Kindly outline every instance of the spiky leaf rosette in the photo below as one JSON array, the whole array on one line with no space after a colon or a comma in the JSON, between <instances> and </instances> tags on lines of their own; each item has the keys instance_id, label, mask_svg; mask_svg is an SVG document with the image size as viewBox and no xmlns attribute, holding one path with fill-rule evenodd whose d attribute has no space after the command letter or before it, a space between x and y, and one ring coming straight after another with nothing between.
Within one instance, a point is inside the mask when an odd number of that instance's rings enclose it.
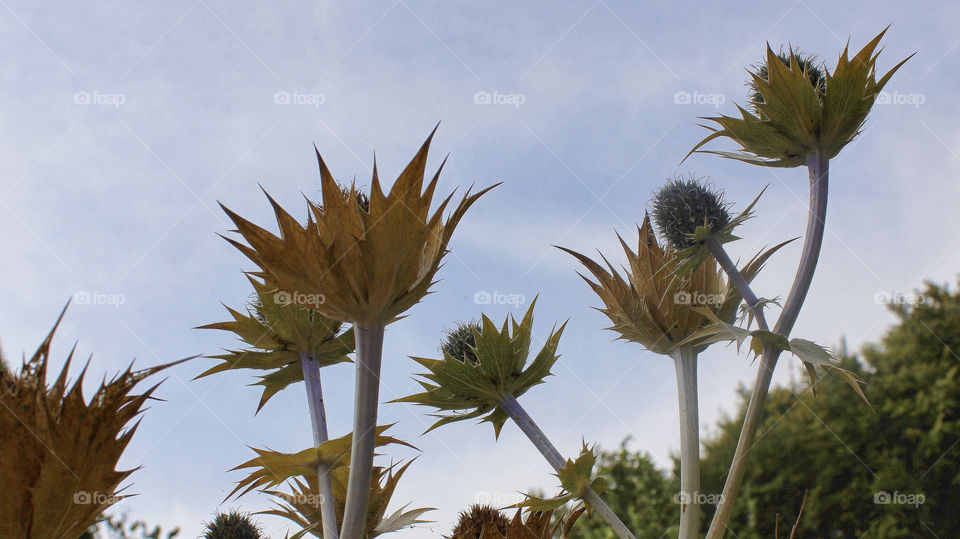
<instances>
[{"instance_id":1,"label":"spiky leaf rosette","mask_svg":"<svg viewBox=\"0 0 960 539\"><path fill-rule=\"evenodd\" d=\"M131 425L159 384L155 385L138 395L130 393L139 382L177 362L137 371L128 370L102 382L88 403L81 388L89 361L72 385L68 385L67 374L73 359L72 350L53 385L48 386L46 380L52 338L65 313L66 308L32 358L23 363L19 374L6 374L7 387L0 391L0 504L0 538L45 538L78 537L98 520L103 511L124 497L119 486L134 470L117 471L115 467L136 430L138 423Z\"/></svg>"},{"instance_id":2,"label":"spiky leaf rosette","mask_svg":"<svg viewBox=\"0 0 960 539\"><path fill-rule=\"evenodd\" d=\"M432 133L394 183L388 195L383 193L375 164L369 198L369 210L362 209L354 193L344 195L318 152L322 192L322 204L308 201L310 217L303 226L270 197L280 229L279 237L223 207L247 244L228 239L260 268L259 276L285 290L319 298L311 307L331 318L361 324L383 324L392 321L422 299L432 284L455 228L469 207L492 186L472 195L468 191L447 219L442 216L453 195L448 196L431 215L430 208L440 171L424 186L424 175Z\"/></svg>"},{"instance_id":3,"label":"spiky leaf rosette","mask_svg":"<svg viewBox=\"0 0 960 539\"><path fill-rule=\"evenodd\" d=\"M206 525L204 531L203 539L263 539L261 528L246 514L231 510L230 512L217 514L213 521Z\"/></svg>"},{"instance_id":4,"label":"spiky leaf rosette","mask_svg":"<svg viewBox=\"0 0 960 539\"><path fill-rule=\"evenodd\" d=\"M570 249L558 247L578 259L590 272L596 281L581 275L605 305L597 309L611 319L612 325L608 329L619 333L618 338L638 343L658 354L668 354L681 344L695 346L686 339L711 322L694 308L701 307L707 309L728 322L735 320L742 297L735 287L724 280L724 276L712 256L708 256L690 272L678 270L688 260L674 252L672 247L660 244L646 214L639 230L638 247L636 253L620 238L628 263L628 272L624 278L601 253L605 268L588 257ZM740 270L747 282L751 282L769 257L786 243L785 242L758 254Z\"/></svg>"},{"instance_id":5,"label":"spiky leaf rosette","mask_svg":"<svg viewBox=\"0 0 960 539\"><path fill-rule=\"evenodd\" d=\"M322 462L332 471L349 465L352 447L352 432L344 436L326 441L318 446L305 449L296 453L285 453L268 449L252 448L258 456L232 469L231 471L249 468L254 469L248 476L241 480L227 498L237 494L242 495L258 488L272 488L295 476L307 476L316 473L317 465ZM393 424L377 426L376 446L380 447L391 444L403 445L415 449L411 444L384 434Z\"/></svg>"},{"instance_id":6,"label":"spiky leaf rosette","mask_svg":"<svg viewBox=\"0 0 960 539\"><path fill-rule=\"evenodd\" d=\"M234 320L200 326L201 329L215 329L233 332L248 346L240 350L228 350L223 354L208 356L223 361L201 374L197 378L234 369L250 369L268 372L252 385L263 386L262 396L257 409L258 412L272 396L291 384L303 381L303 372L300 362L300 354L305 354L321 367L351 361L348 356L356 348L353 327L340 333L343 324L295 302L291 294L268 285L251 276L250 281L255 291L255 298L245 313L226 307Z\"/></svg>"},{"instance_id":7,"label":"spiky leaf rosette","mask_svg":"<svg viewBox=\"0 0 960 539\"><path fill-rule=\"evenodd\" d=\"M594 476L593 471L597 458L594 448L588 446L584 442L580 455L575 459L567 459L564 467L559 469L555 475L560 480L562 491L557 496L550 498L542 498L527 494L526 499L515 507L528 508L533 511L549 511L554 510L573 500L582 499L586 492L591 489L599 495L607 489L607 481L603 478Z\"/></svg>"},{"instance_id":8,"label":"spiky leaf rosette","mask_svg":"<svg viewBox=\"0 0 960 539\"><path fill-rule=\"evenodd\" d=\"M479 328L473 328L475 344L470 351L477 361L454 357L444 350L442 359L411 357L428 370L418 382L425 388L423 392L398 399L391 402L408 402L431 407L450 414L434 414L438 419L426 432L452 422L483 417L482 421L492 423L497 437L509 416L500 404L502 397L509 394L518 397L550 375L550 370L558 358L556 351L565 324L552 330L540 351L528 365L535 298L519 323L510 315L500 329L484 314Z\"/></svg>"},{"instance_id":9,"label":"spiky leaf rosette","mask_svg":"<svg viewBox=\"0 0 960 539\"><path fill-rule=\"evenodd\" d=\"M706 118L720 127L703 126L713 132L692 148L688 156L716 138L728 137L741 146L739 152L705 151L756 165L776 167L794 167L806 164L807 156L815 152L830 160L858 135L878 94L893 75L910 57L906 58L877 80L876 73L877 48L886 28L852 58L848 58L848 46L843 50L833 71L825 73L825 84L822 91L810 84L810 74L792 52L788 62L782 62L768 45L765 65L767 70L766 78L755 72L750 73L751 78L763 100L755 101L756 115L739 106L740 119L724 115Z\"/></svg>"},{"instance_id":10,"label":"spiky leaf rosette","mask_svg":"<svg viewBox=\"0 0 960 539\"><path fill-rule=\"evenodd\" d=\"M419 508L407 510L405 505L388 516L386 512L400 479L413 461L403 465L395 464L388 467L374 466L370 490L370 502L367 519L367 537L374 537L426 522L418 518L433 508ZM275 497L277 508L259 513L285 517L318 537L322 537L322 518L320 506L322 498L318 490L316 473L291 478L288 483L292 492L273 490L263 491ZM349 466L339 466L330 472L335 508L338 520L342 522L344 512Z\"/></svg>"}]
</instances>

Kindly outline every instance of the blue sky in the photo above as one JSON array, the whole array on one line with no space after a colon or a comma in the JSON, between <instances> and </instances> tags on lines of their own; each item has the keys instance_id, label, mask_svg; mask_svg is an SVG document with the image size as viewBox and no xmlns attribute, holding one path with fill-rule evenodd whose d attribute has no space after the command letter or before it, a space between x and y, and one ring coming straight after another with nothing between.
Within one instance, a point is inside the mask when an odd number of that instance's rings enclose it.
<instances>
[{"instance_id":1,"label":"blue sky","mask_svg":"<svg viewBox=\"0 0 960 539\"><path fill-rule=\"evenodd\" d=\"M413 392L411 355L434 354L442 328L484 312L496 320L524 308L539 293L534 333L542 339L554 323L569 319L555 376L521 400L565 454L573 454L583 438L611 448L627 436L665 467L678 439L675 379L670 361L613 338L573 259L550 246L557 244L622 260L614 231L632 237L651 193L667 177L688 171L708 176L741 206L771 184L732 251L738 258L802 233L806 214L806 171L760 169L698 154L680 166L683 155L705 134L696 117L730 112L745 99L745 67L761 58L765 46L792 43L832 64L848 38L855 50L892 22L879 63L881 71L917 50L888 86L887 102L877 103L862 135L832 163L832 190L822 262L794 334L832 345L845 336L852 349L876 339L893 319L876 294L909 294L925 279L952 283L960 264L957 171L960 164L959 5L892 2L727 2L723 3L501 2L242 3L201 0L152 3L44 4L0 1L0 53L3 57L0 118L0 294L0 338L10 359L33 351L68 298L77 297L54 344L59 358L76 342L81 356L93 354L90 383L135 361L142 367L197 354L209 354L233 343L227 334L190 329L225 317L221 302L238 307L250 293L241 271L252 267L217 235L231 228L217 201L262 224L273 222L261 185L296 214L305 212L301 194L318 197L319 181L312 145L316 144L336 176L367 184L375 150L382 180L391 181L439 120L430 168L450 153L440 191L505 182L474 205L458 229L436 291L386 332L383 400ZM245 444L293 451L312 443L302 386L290 388L253 416L260 395L243 372L191 382L211 361L200 358L170 370L121 465L142 467L130 480L136 496L121 505L131 516L182 528L191 538L218 507L260 510L269 500L254 494L218 505L241 475L227 470L252 456ZM553 487L549 468L511 425L496 443L489 425L457 424L419 437L429 421L417 407L385 403L380 415L423 452L396 493L395 502L437 507L435 527L405 532L397 537L429 537L447 531L456 513L475 501L514 502L518 490ZM753 367L731 349L714 346L700 361L701 424L707 428L734 409L736 385L752 380ZM349 430L353 370L339 365L323 372L332 432ZM797 244L776 257L755 284L760 295L785 295L800 253ZM476 293L514 295L517 304L476 305ZM784 361L777 377L782 383L798 375L795 361ZM282 536L286 521L264 517L268 532ZM389 457L410 458L416 452L396 450Z\"/></svg>"}]
</instances>

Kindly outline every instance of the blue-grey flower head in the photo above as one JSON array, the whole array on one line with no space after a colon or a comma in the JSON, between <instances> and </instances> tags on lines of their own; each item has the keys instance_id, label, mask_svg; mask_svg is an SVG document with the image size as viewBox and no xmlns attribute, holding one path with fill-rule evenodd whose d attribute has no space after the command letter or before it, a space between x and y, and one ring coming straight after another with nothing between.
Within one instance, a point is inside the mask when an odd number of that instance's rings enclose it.
<instances>
[{"instance_id":1,"label":"blue-grey flower head","mask_svg":"<svg viewBox=\"0 0 960 539\"><path fill-rule=\"evenodd\" d=\"M707 226L713 231L723 230L732 222L728 209L729 204L724 201L722 192L716 190L704 180L689 176L685 178L675 178L670 180L655 193L652 203L653 219L662 235L675 250L682 250L695 244L693 237L698 227Z\"/></svg>"}]
</instances>

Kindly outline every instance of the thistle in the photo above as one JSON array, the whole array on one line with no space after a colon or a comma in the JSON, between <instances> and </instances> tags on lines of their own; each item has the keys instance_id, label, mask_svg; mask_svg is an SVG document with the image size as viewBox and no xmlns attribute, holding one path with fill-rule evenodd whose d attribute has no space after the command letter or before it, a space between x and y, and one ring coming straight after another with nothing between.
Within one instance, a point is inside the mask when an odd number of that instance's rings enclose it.
<instances>
[{"instance_id":1,"label":"thistle","mask_svg":"<svg viewBox=\"0 0 960 539\"><path fill-rule=\"evenodd\" d=\"M528 512L526 520L522 517L521 510L517 510L512 519L507 518L501 511L490 506L473 505L467 510L462 512L450 536L444 536L448 539L552 539L556 537L569 537L574 524L585 509L579 508L554 520L554 510Z\"/></svg>"},{"instance_id":2,"label":"thistle","mask_svg":"<svg viewBox=\"0 0 960 539\"><path fill-rule=\"evenodd\" d=\"M705 151L756 165L779 167L794 167L807 164L809 156L814 154L830 160L858 135L877 96L892 76L910 57L903 60L877 80L875 68L878 54L876 50L886 28L850 59L846 46L833 71L824 73L823 84L810 84L813 77L819 78L816 72L810 69L810 60L798 58L792 48L786 63L767 45L765 68L750 73L750 84L756 89L751 103L756 115L738 106L741 118L722 115L705 119L718 124L718 128L704 126L713 132L697 144L689 153L697 151L711 140L722 137L730 138L742 147L739 152Z\"/></svg>"},{"instance_id":3,"label":"thistle","mask_svg":"<svg viewBox=\"0 0 960 539\"><path fill-rule=\"evenodd\" d=\"M294 383L305 381L315 444L320 445L329 439L319 368L349 361L347 354L353 352L355 339L353 329L340 333L343 324L299 304L299 297L270 286L250 275L249 279L254 289L254 298L245 315L227 307L234 320L201 326L202 329L214 329L232 331L249 347L243 350L228 350L226 354L211 356L223 360L219 364L201 374L197 378L232 369L252 369L268 371L256 384L264 387L257 413L275 393ZM318 462L319 489L325 494L324 499L333 499L327 467ZM332 505L324 504L323 510L328 513L328 539L336 539L337 532Z\"/></svg>"},{"instance_id":4,"label":"thistle","mask_svg":"<svg viewBox=\"0 0 960 539\"><path fill-rule=\"evenodd\" d=\"M232 510L228 513L219 513L212 522L206 524L204 531L203 539L262 539L263 537L261 528L246 514Z\"/></svg>"},{"instance_id":5,"label":"thistle","mask_svg":"<svg viewBox=\"0 0 960 539\"><path fill-rule=\"evenodd\" d=\"M308 201L309 216L306 225L302 225L268 196L277 218L281 235L275 235L224 208L247 243L228 240L260 268L256 275L292 293L303 293L313 298L308 306L330 318L354 323L357 343L356 382L354 420L355 443L342 535L349 538L361 536L367 505L367 495L372 477L374 440L373 428L376 424L384 327L422 299L432 284L455 228L470 206L493 186L472 195L468 191L446 220L442 216L453 194L443 200L431 215L430 209L440 171L424 186L424 175L432 133L394 183L388 194L383 193L375 163L369 197L358 196L355 185L345 195L317 151L321 180L322 204Z\"/></svg>"},{"instance_id":6,"label":"thistle","mask_svg":"<svg viewBox=\"0 0 960 539\"><path fill-rule=\"evenodd\" d=\"M754 114L738 106L740 118L725 116L706 118L720 127L705 127L713 132L698 143L687 155L700 151L760 166L783 167L807 166L810 185L810 208L800 264L776 324L766 334L767 342L761 344L762 356L753 392L749 401L740 438L716 513L707 536L711 539L722 537L745 471L746 455L752 446L764 403L780 353L785 350L795 351L786 340L795 322L809 289L818 260L824 232L829 179L829 161L859 134L877 96L893 75L912 55L903 60L878 79L876 73L877 49L886 28L851 58L845 46L832 72L824 70L822 80L808 58L804 59L791 49L789 57L778 57L768 45L763 68L751 72L749 84L755 89L751 105ZM720 260L730 277L745 296L748 306L761 324L766 325L761 315L755 312L759 301L736 272L729 260ZM699 149L709 142L720 137L728 137L740 146L738 153ZM805 341L795 348L802 353L813 352L807 359L823 359L822 349ZM859 391L856 380L850 382Z\"/></svg>"},{"instance_id":7,"label":"thistle","mask_svg":"<svg viewBox=\"0 0 960 539\"><path fill-rule=\"evenodd\" d=\"M254 385L263 386L262 396L257 408L257 412L277 393L290 385L305 380L300 358L306 355L316 368L352 361L347 355L354 351L354 333L352 328L342 331L344 323L330 319L315 311L293 301L290 293L270 286L253 277L248 278L255 292L253 301L246 307L246 313L227 307L233 320L203 325L198 329L213 329L233 332L246 346L239 350L228 350L222 354L208 356L222 361L196 377L200 378L228 370L247 369L265 372Z\"/></svg>"},{"instance_id":8,"label":"thistle","mask_svg":"<svg viewBox=\"0 0 960 539\"><path fill-rule=\"evenodd\" d=\"M825 71L822 65L817 63L815 55L806 56L802 52L791 49L789 53L785 53L781 50L776 56L781 64L790 69L795 60L801 70L805 73L810 84L817 92L822 100L826 84ZM765 101L756 80L752 79L747 84L749 91L749 101L752 109L758 115L762 114L757 105ZM769 69L766 62L760 62L754 66L754 72L760 79L769 81Z\"/></svg>"},{"instance_id":9,"label":"thistle","mask_svg":"<svg viewBox=\"0 0 960 539\"><path fill-rule=\"evenodd\" d=\"M628 261L629 272L625 278L601 255L608 269L580 253L560 247L581 262L590 271L596 282L580 274L605 304L600 310L614 323L609 329L619 333L619 338L635 342L656 353L669 356L674 360L677 377L681 439L681 488L683 492L696 493L699 489L699 437L697 379L697 354L711 342L698 338L702 330L712 324L715 318L733 322L742 299L738 290L725 282L714 258L700 252L691 265L692 256L681 256L682 251L699 251L697 231L713 234L729 234L740 218L730 219L721 196L697 181L675 179L659 192L654 202L654 212L662 229L675 245L660 246L646 214L640 228L637 252L632 250L620 239ZM699 525L699 505L681 504L681 538L694 537ZM757 254L745 267L744 274L751 280L771 255L784 244Z\"/></svg>"},{"instance_id":10,"label":"thistle","mask_svg":"<svg viewBox=\"0 0 960 539\"><path fill-rule=\"evenodd\" d=\"M558 473L568 464L519 403L516 398L544 380L559 357L556 351L565 324L551 331L539 353L528 365L535 298L520 322L510 316L499 329L486 315L482 315L480 323L461 324L449 332L441 347L442 359L412 358L427 370L419 381L424 391L391 402L408 402L439 409L438 419L426 432L452 422L478 418L492 424L497 438L508 417L512 419ZM590 506L596 510L621 538L633 537L625 526L593 489L588 488L576 493Z\"/></svg>"},{"instance_id":11,"label":"thistle","mask_svg":"<svg viewBox=\"0 0 960 539\"><path fill-rule=\"evenodd\" d=\"M2 377L6 387L0 389L0 437L0 477L4 486L0 491L0 537L78 537L98 521L104 510L126 497L120 485L134 470L118 471L115 467L136 431L138 423L130 424L141 414L144 405L159 385L154 385L139 395L130 394L134 387L149 376L181 362L175 362L138 371L127 370L102 383L89 401L84 397L82 388L87 365L70 386L66 378L73 359L72 351L53 384L47 385L46 377L52 339L65 313L65 307L50 332L31 358L23 363L19 375L7 373Z\"/></svg>"},{"instance_id":12,"label":"thistle","mask_svg":"<svg viewBox=\"0 0 960 539\"><path fill-rule=\"evenodd\" d=\"M401 465L395 464L388 467L374 466L373 477L370 487L370 500L366 522L366 537L374 537L426 522L418 517L433 508L421 508L406 510L406 504L388 516L386 512L400 479L413 461ZM312 474L289 478L290 492L275 490L262 491L274 497L277 507L259 513L283 517L298 525L316 537L323 537L319 524L324 522L319 502L322 498L317 486L317 476ZM338 521L342 519L345 506L346 489L349 472L347 465L335 469L331 474L333 489L334 504Z\"/></svg>"}]
</instances>

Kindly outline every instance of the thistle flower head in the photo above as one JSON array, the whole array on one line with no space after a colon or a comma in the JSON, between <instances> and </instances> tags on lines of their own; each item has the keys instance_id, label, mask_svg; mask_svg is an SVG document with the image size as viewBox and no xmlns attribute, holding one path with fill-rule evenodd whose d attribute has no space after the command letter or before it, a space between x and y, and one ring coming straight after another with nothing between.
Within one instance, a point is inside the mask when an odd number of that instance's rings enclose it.
<instances>
[{"instance_id":1,"label":"thistle flower head","mask_svg":"<svg viewBox=\"0 0 960 539\"><path fill-rule=\"evenodd\" d=\"M476 364L479 361L476 354L476 335L482 331L482 327L479 322L472 321L465 323L459 323L452 329L446 331L440 349L444 356L449 356L459 360Z\"/></svg>"},{"instance_id":2,"label":"thistle flower head","mask_svg":"<svg viewBox=\"0 0 960 539\"><path fill-rule=\"evenodd\" d=\"M509 520L500 510L488 505L474 504L467 510L460 513L459 518L449 539L478 539L492 537L506 537Z\"/></svg>"},{"instance_id":3,"label":"thistle flower head","mask_svg":"<svg viewBox=\"0 0 960 539\"><path fill-rule=\"evenodd\" d=\"M392 402L410 402L438 409L441 413L435 415L439 418L426 432L451 422L483 417L482 421L492 423L497 437L508 416L500 404L502 397L507 394L518 397L550 375L550 370L558 358L556 351L565 324L551 331L539 353L528 365L535 299L519 323L510 315L500 329L483 314L479 330L467 324L474 336L474 344L462 350L442 345L443 359L412 358L429 371L420 375L423 392L398 399ZM463 358L451 355L450 350L463 352Z\"/></svg>"},{"instance_id":4,"label":"thistle flower head","mask_svg":"<svg viewBox=\"0 0 960 539\"><path fill-rule=\"evenodd\" d=\"M817 61L816 55L806 55L800 51L791 48L789 53L780 52L776 54L776 58L787 68L791 68L793 62L797 62L801 69L807 76L807 80L816 90L821 100L826 89L825 66ZM747 83L749 90L749 102L754 113L761 114L759 105L765 102L763 95L755 79L752 77ZM753 73L760 78L769 82L769 69L765 60L753 65Z\"/></svg>"},{"instance_id":5,"label":"thistle flower head","mask_svg":"<svg viewBox=\"0 0 960 539\"><path fill-rule=\"evenodd\" d=\"M652 204L653 219L661 233L675 250L680 250L694 245L694 236L697 228L703 226L714 231L722 230L730 224L731 219L728 209L729 204L723 200L723 193L714 189L706 181L690 176L686 178L675 178L670 180L655 193Z\"/></svg>"},{"instance_id":6,"label":"thistle flower head","mask_svg":"<svg viewBox=\"0 0 960 539\"><path fill-rule=\"evenodd\" d=\"M203 539L263 539L261 527L251 519L250 515L233 510L227 513L219 513L212 522L206 524L204 531Z\"/></svg>"},{"instance_id":7,"label":"thistle flower head","mask_svg":"<svg viewBox=\"0 0 960 539\"><path fill-rule=\"evenodd\" d=\"M375 163L369 197L358 196L354 185L345 195L317 151L321 177L322 203L308 202L309 217L304 225L268 196L281 230L277 236L223 207L247 244L227 239L260 268L255 275L281 289L308 299L311 308L332 319L363 324L384 324L394 320L422 299L432 284L455 228L470 206L491 187L474 194L468 191L446 220L442 216L453 195L443 200L432 214L430 209L440 170L425 185L424 176L432 133L386 194L382 189Z\"/></svg>"},{"instance_id":8,"label":"thistle flower head","mask_svg":"<svg viewBox=\"0 0 960 539\"><path fill-rule=\"evenodd\" d=\"M245 313L226 307L233 320L200 326L200 329L217 329L235 333L246 346L238 350L228 350L224 353L208 356L222 361L196 377L200 378L224 371L238 369L251 369L265 372L255 384L263 386L263 391L257 411L261 409L273 395L292 384L303 381L303 371L300 363L301 355L308 357L321 367L351 361L347 355L354 351L355 343L353 327L341 332L344 324L326 317L314 310L301 304L299 297L262 282L251 276L249 280L254 289L254 295Z\"/></svg>"},{"instance_id":9,"label":"thistle flower head","mask_svg":"<svg viewBox=\"0 0 960 539\"><path fill-rule=\"evenodd\" d=\"M680 271L688 259L679 255L673 247L659 243L650 222L650 217L646 215L639 229L639 240L635 251L619 238L627 260L626 274L622 275L601 253L603 265L576 251L560 247L583 264L595 280L580 275L601 299L603 307L597 308L613 322L609 329L619 334L618 338L638 343L655 353L667 355L679 346L698 346L687 340L710 322L713 315L729 323L735 319L742 299L736 288L725 281L723 273L712 256L707 255L688 271ZM748 282L755 276L769 256L783 245L782 244L755 256L741 271ZM705 316L703 309L709 310L712 316Z\"/></svg>"},{"instance_id":10,"label":"thistle flower head","mask_svg":"<svg viewBox=\"0 0 960 539\"><path fill-rule=\"evenodd\" d=\"M804 165L812 153L829 159L834 157L858 135L877 96L892 76L910 57L903 60L878 79L876 72L877 49L886 28L850 59L846 46L832 72L824 70L821 78L810 57L800 59L793 50L781 58L768 46L764 68L749 73L755 94L751 100L752 112L738 106L739 118L724 115L706 118L718 127L703 126L712 131L689 152L688 156L716 138L728 137L740 146L739 152L702 150L710 153L756 165L776 167L793 167Z\"/></svg>"}]
</instances>

